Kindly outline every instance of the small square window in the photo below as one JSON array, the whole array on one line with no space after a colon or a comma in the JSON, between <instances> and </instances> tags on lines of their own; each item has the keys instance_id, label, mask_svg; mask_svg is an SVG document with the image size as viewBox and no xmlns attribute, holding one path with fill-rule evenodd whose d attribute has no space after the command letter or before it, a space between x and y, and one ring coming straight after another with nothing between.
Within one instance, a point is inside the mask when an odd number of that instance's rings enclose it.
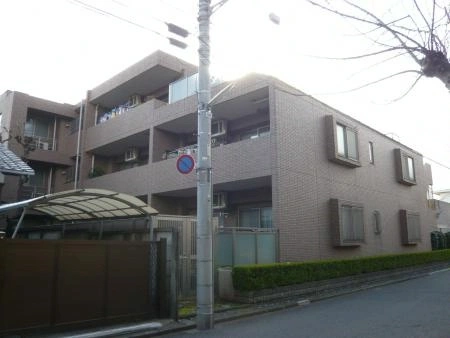
<instances>
[{"instance_id":1,"label":"small square window","mask_svg":"<svg viewBox=\"0 0 450 338\"><path fill-rule=\"evenodd\" d=\"M358 139L358 135L356 129L340 121L338 121L331 115L326 116L328 147L328 157L331 161L351 167L356 167L360 166L359 158Z\"/></svg>"},{"instance_id":2,"label":"small square window","mask_svg":"<svg viewBox=\"0 0 450 338\"><path fill-rule=\"evenodd\" d=\"M417 184L416 179L415 162L413 156L398 148L394 150L395 159L396 167L396 173L398 182L408 185L413 185Z\"/></svg>"}]
</instances>

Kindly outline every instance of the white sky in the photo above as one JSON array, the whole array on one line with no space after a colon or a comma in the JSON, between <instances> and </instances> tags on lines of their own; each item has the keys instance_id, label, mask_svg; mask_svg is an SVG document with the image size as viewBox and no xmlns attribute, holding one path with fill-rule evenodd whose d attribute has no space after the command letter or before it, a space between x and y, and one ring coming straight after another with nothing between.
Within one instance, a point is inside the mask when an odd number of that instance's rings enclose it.
<instances>
[{"instance_id":1,"label":"white sky","mask_svg":"<svg viewBox=\"0 0 450 338\"><path fill-rule=\"evenodd\" d=\"M389 103L407 90L414 78L406 76L348 93L339 93L402 70L417 68L409 57L398 58L381 66L368 67L381 59L353 61L333 61L307 56L314 55L333 57L361 54L374 50L372 43L365 37L357 34L356 28L363 30L362 26L326 13L301 0L230 0L213 15L211 31L212 73L229 79L255 71L275 76L328 104L385 133L394 133L399 141L419 151L425 156L450 167L450 94L437 79L422 79L409 95L397 102ZM156 50L160 49L197 64L197 24L198 0L81 0L87 3L135 22L150 29L142 29L116 19L87 10L71 0L15 0L0 2L1 51L0 56L0 94L9 89L60 102L77 103L91 89ZM169 45L167 40L149 31L154 30L167 36L165 25L159 20L176 23L192 32L187 50L181 50ZM357 2L386 16L407 12L409 0L362 0ZM432 162L435 190L450 188L450 170ZM279 27L268 20L269 12L274 12L282 19Z\"/></svg>"}]
</instances>

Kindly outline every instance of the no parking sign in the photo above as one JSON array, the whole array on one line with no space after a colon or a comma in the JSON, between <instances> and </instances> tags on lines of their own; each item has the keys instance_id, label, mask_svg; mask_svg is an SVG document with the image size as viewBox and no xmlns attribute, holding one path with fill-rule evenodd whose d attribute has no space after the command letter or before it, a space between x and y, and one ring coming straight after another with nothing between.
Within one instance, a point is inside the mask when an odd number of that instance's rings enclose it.
<instances>
[{"instance_id":1,"label":"no parking sign","mask_svg":"<svg viewBox=\"0 0 450 338\"><path fill-rule=\"evenodd\" d=\"M180 173L185 174L189 174L193 170L195 166L195 162L194 158L190 155L186 154L182 154L184 155L179 156L176 163L177 169Z\"/></svg>"}]
</instances>

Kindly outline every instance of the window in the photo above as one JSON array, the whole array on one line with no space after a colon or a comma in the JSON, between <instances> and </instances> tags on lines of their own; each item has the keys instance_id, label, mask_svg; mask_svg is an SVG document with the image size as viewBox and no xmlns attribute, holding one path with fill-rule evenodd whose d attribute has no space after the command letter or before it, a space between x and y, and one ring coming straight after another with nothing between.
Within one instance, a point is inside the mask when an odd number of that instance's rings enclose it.
<instances>
[{"instance_id":1,"label":"window","mask_svg":"<svg viewBox=\"0 0 450 338\"><path fill-rule=\"evenodd\" d=\"M364 221L363 204L335 199L330 199L331 219L331 231L333 238L333 242L335 246L358 246L364 242Z\"/></svg>"},{"instance_id":2,"label":"window","mask_svg":"<svg viewBox=\"0 0 450 338\"><path fill-rule=\"evenodd\" d=\"M369 142L369 162L372 164L374 164L374 153L373 142Z\"/></svg>"},{"instance_id":3,"label":"window","mask_svg":"<svg viewBox=\"0 0 450 338\"><path fill-rule=\"evenodd\" d=\"M267 228L272 228L272 207L256 207L252 208L239 208L239 227Z\"/></svg>"},{"instance_id":4,"label":"window","mask_svg":"<svg viewBox=\"0 0 450 338\"><path fill-rule=\"evenodd\" d=\"M253 139L260 137L266 136L270 134L270 127L267 125L261 127L245 131L240 135L240 140Z\"/></svg>"},{"instance_id":5,"label":"window","mask_svg":"<svg viewBox=\"0 0 450 338\"><path fill-rule=\"evenodd\" d=\"M398 148L394 150L395 161L396 165L396 169L397 181L406 185L415 185L416 183L415 161L413 156Z\"/></svg>"},{"instance_id":6,"label":"window","mask_svg":"<svg viewBox=\"0 0 450 338\"><path fill-rule=\"evenodd\" d=\"M415 180L414 161L412 157L408 156L406 156L407 166L407 176L409 180L415 181Z\"/></svg>"},{"instance_id":7,"label":"window","mask_svg":"<svg viewBox=\"0 0 450 338\"><path fill-rule=\"evenodd\" d=\"M76 169L75 171L75 166L70 166L72 167L68 167L65 171L66 178L65 182L67 183L75 181L75 175ZM79 180L80 174L79 170L77 173L78 177L78 181Z\"/></svg>"},{"instance_id":8,"label":"window","mask_svg":"<svg viewBox=\"0 0 450 338\"><path fill-rule=\"evenodd\" d=\"M337 142L337 151L338 155L349 159L357 161L358 160L357 143L357 137L355 131L341 124L336 124Z\"/></svg>"},{"instance_id":9,"label":"window","mask_svg":"<svg viewBox=\"0 0 450 338\"><path fill-rule=\"evenodd\" d=\"M331 161L352 167L360 167L358 144L358 137L356 129L340 121L338 121L331 115L326 116L327 134L327 140L328 156Z\"/></svg>"},{"instance_id":10,"label":"window","mask_svg":"<svg viewBox=\"0 0 450 338\"><path fill-rule=\"evenodd\" d=\"M379 211L377 210L375 210L372 215L372 221L375 235L376 234L381 234L382 231L381 226L381 215Z\"/></svg>"},{"instance_id":11,"label":"window","mask_svg":"<svg viewBox=\"0 0 450 338\"><path fill-rule=\"evenodd\" d=\"M419 213L406 210L403 209L399 211L400 218L401 236L403 246L404 245L412 245L416 244L421 241L420 220L420 215Z\"/></svg>"}]
</instances>

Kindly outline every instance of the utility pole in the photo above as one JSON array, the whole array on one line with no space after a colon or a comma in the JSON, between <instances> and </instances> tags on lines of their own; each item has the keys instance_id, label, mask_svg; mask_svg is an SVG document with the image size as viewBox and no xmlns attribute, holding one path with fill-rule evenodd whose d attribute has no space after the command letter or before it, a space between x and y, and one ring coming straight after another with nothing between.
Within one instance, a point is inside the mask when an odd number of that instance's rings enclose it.
<instances>
[{"instance_id":1,"label":"utility pole","mask_svg":"<svg viewBox=\"0 0 450 338\"><path fill-rule=\"evenodd\" d=\"M213 312L214 304L213 259L212 237L213 235L212 226L212 179L211 156L211 113L209 105L210 97L210 76L209 71L210 57L209 32L211 9L211 0L199 0L199 13L198 17L199 27L199 51L198 92L198 137L197 172L197 290L197 328L200 330L212 329L214 324Z\"/></svg>"}]
</instances>

